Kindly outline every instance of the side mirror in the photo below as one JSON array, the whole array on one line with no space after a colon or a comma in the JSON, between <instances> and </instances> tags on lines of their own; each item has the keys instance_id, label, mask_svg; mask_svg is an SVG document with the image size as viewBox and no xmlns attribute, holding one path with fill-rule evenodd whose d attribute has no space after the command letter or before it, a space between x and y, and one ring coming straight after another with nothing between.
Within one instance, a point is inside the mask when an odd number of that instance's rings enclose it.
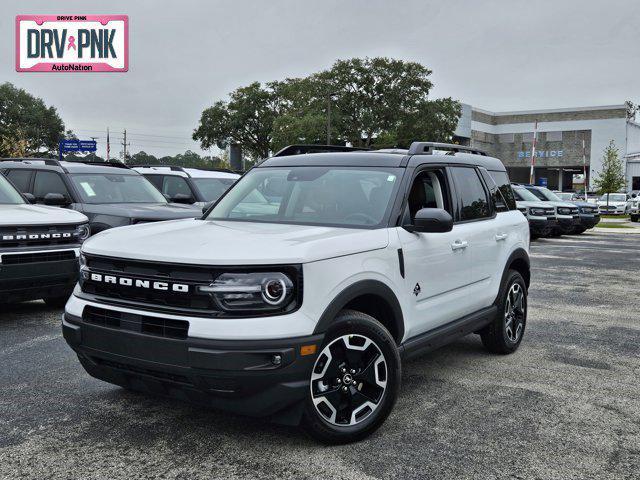
<instances>
[{"instance_id":1,"label":"side mirror","mask_svg":"<svg viewBox=\"0 0 640 480\"><path fill-rule=\"evenodd\" d=\"M209 202L203 206L202 208L202 212L204 215L211 206L213 202Z\"/></svg>"},{"instance_id":2,"label":"side mirror","mask_svg":"<svg viewBox=\"0 0 640 480\"><path fill-rule=\"evenodd\" d=\"M36 197L32 194L28 192L23 192L23 197L31 204L35 204L36 202Z\"/></svg>"},{"instance_id":3,"label":"side mirror","mask_svg":"<svg viewBox=\"0 0 640 480\"><path fill-rule=\"evenodd\" d=\"M184 204L191 204L195 203L195 199L191 196L186 194L179 193L169 199L170 202Z\"/></svg>"},{"instance_id":4,"label":"side mirror","mask_svg":"<svg viewBox=\"0 0 640 480\"><path fill-rule=\"evenodd\" d=\"M413 224L403 226L408 232L433 233L439 233L452 231L453 225L453 218L446 210L438 208L423 208L417 212L413 221Z\"/></svg>"},{"instance_id":5,"label":"side mirror","mask_svg":"<svg viewBox=\"0 0 640 480\"><path fill-rule=\"evenodd\" d=\"M65 206L70 203L66 197L62 194L58 193L47 193L43 198L43 202L45 205L56 206Z\"/></svg>"}]
</instances>

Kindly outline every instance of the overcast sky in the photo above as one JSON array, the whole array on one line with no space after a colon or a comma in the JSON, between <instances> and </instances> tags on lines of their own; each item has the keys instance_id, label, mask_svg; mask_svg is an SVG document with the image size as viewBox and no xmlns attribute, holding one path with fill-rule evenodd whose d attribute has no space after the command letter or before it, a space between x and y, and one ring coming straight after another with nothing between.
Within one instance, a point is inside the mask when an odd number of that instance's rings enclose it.
<instances>
[{"instance_id":1,"label":"overcast sky","mask_svg":"<svg viewBox=\"0 0 640 480\"><path fill-rule=\"evenodd\" d=\"M266 81L304 75L329 67L335 59L370 56L386 56L420 62L432 69L433 97L448 96L480 108L496 111L620 104L627 100L640 101L640 1L538 0L444 0L440 1L360 0L284 0L66 1L3 1L0 7L0 55L2 74L0 81L10 81L56 106L67 127L73 129L79 137L103 136L108 125L112 132L112 141L120 139L123 127L129 130L132 152L143 150L156 155L175 154L189 148L202 152L190 138L203 109L236 88L256 80ZM128 14L130 23L130 64L128 73L19 73L15 71L14 17L18 14ZM104 155L104 141L97 152ZM112 144L112 153L120 150Z\"/></svg>"}]
</instances>

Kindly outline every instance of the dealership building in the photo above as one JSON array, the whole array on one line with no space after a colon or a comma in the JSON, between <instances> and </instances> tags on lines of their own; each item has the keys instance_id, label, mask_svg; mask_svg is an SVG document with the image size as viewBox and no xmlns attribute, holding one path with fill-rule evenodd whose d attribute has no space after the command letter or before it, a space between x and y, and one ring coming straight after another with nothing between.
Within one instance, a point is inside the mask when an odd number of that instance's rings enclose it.
<instances>
[{"instance_id":1,"label":"dealership building","mask_svg":"<svg viewBox=\"0 0 640 480\"><path fill-rule=\"evenodd\" d=\"M505 112L490 112L463 103L461 117L455 133L455 140L461 144L474 146L502 160L508 170L512 182L529 183L534 123L538 121L534 176L536 184L545 185L552 189L563 190L582 189L584 184L583 165L586 160L588 189L593 189L593 180L601 169L603 153L610 141L614 141L625 166L628 190L640 190L640 124L635 122L635 117L626 104L578 108Z\"/></svg>"}]
</instances>

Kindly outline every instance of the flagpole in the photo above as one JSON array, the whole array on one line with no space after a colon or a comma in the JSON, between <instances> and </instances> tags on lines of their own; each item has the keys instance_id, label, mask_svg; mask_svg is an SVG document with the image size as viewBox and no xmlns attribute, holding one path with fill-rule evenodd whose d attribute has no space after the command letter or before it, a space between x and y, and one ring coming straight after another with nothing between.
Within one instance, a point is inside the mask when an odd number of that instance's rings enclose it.
<instances>
[{"instance_id":1,"label":"flagpole","mask_svg":"<svg viewBox=\"0 0 640 480\"><path fill-rule=\"evenodd\" d=\"M530 178L529 183L533 185L534 183L534 176L535 156L536 152L537 134L537 119L534 124L534 128L532 146L531 157Z\"/></svg>"},{"instance_id":2,"label":"flagpole","mask_svg":"<svg viewBox=\"0 0 640 480\"><path fill-rule=\"evenodd\" d=\"M587 190L587 177L586 156L586 151L584 135L582 141L583 154L583 158L584 178L584 187L585 191L584 194L586 203L588 201Z\"/></svg>"},{"instance_id":3,"label":"flagpole","mask_svg":"<svg viewBox=\"0 0 640 480\"><path fill-rule=\"evenodd\" d=\"M109 127L107 127L107 138L106 142L107 146L106 151L106 161L109 162L110 158L110 146L109 131Z\"/></svg>"}]
</instances>

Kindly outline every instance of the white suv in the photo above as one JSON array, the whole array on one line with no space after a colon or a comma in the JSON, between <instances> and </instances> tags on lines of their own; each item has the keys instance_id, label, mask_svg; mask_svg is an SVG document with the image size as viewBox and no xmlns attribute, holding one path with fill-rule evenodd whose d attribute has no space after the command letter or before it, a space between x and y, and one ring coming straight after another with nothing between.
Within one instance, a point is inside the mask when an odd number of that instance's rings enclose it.
<instances>
[{"instance_id":1,"label":"white suv","mask_svg":"<svg viewBox=\"0 0 640 480\"><path fill-rule=\"evenodd\" d=\"M199 206L205 206L217 200L232 185L239 179L240 175L229 170L219 169L209 169L187 168L176 166L137 165L131 167L144 176L171 202L178 203L195 204Z\"/></svg>"},{"instance_id":2,"label":"white suv","mask_svg":"<svg viewBox=\"0 0 640 480\"><path fill-rule=\"evenodd\" d=\"M4 176L0 173L0 304L4 303L42 299L49 305L58 308L64 306L78 279L78 260L81 244L89 235L88 217L78 212L44 205L30 205L27 198L16 189Z\"/></svg>"},{"instance_id":3,"label":"white suv","mask_svg":"<svg viewBox=\"0 0 640 480\"><path fill-rule=\"evenodd\" d=\"M529 284L529 230L526 218L517 210L503 163L466 146L414 142L409 150L320 153L271 157L248 172L201 218L110 229L87 240L82 249L80 282L67 304L63 322L64 336L90 375L127 388L184 399L289 424L302 423L313 436L327 442L339 443L360 439L378 428L392 409L400 387L401 360L438 347L470 333L478 333L488 351L504 354L514 352L521 342L527 320L527 291Z\"/></svg>"}]
</instances>

